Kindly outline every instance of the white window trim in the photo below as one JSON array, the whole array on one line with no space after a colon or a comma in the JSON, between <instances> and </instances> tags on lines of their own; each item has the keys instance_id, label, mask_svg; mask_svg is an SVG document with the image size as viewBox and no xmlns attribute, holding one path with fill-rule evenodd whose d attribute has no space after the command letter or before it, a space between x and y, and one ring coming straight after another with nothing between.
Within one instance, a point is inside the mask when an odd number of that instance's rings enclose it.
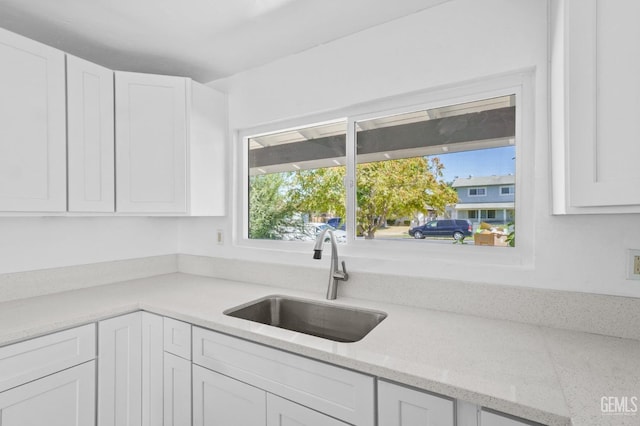
<instances>
[{"instance_id":1,"label":"white window trim","mask_svg":"<svg viewBox=\"0 0 640 426\"><path fill-rule=\"evenodd\" d=\"M467 193L468 197L486 197L487 195L487 187L471 187L470 189L469 187ZM471 194L471 190L478 190L482 190L485 192L482 194Z\"/></svg>"},{"instance_id":2,"label":"white window trim","mask_svg":"<svg viewBox=\"0 0 640 426\"><path fill-rule=\"evenodd\" d=\"M522 268L529 270L533 267L534 193L532 180L523 178L534 174L534 138L535 118L534 69L520 71L459 84L401 95L356 105L326 113L295 118L243 129L232 129L234 174L233 189L233 223L232 242L235 247L282 252L309 253L312 247L311 243L273 240L248 240L248 146L246 138L253 136L343 120L347 117L347 173L344 185L351 186L355 181L355 122L390 115L501 96L516 94L516 182L519 194L516 201L517 221L517 247L502 249L488 246L425 244L417 251L414 244L403 241L379 240L356 240L355 235L355 193L347 190L347 235L348 243L340 247L340 256L389 261L389 253L406 262L423 261L425 257L454 264L491 265Z\"/></svg>"},{"instance_id":3,"label":"white window trim","mask_svg":"<svg viewBox=\"0 0 640 426\"><path fill-rule=\"evenodd\" d=\"M511 196L515 194L515 186L513 185L504 185L499 187L499 195L502 196ZM509 188L510 190L507 194L503 193L502 190L504 188Z\"/></svg>"}]
</instances>

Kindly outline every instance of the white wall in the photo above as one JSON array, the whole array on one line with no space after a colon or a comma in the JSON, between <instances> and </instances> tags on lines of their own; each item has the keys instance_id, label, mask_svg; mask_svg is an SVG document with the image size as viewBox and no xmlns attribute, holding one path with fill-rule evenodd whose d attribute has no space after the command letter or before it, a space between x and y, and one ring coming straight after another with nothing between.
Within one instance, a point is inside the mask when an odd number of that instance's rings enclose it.
<instances>
[{"instance_id":1,"label":"white wall","mask_svg":"<svg viewBox=\"0 0 640 426\"><path fill-rule=\"evenodd\" d=\"M454 0L428 10L355 34L210 85L228 91L230 129L235 130L287 119L334 110L384 97L460 82L527 68L535 68L535 172L531 177L534 191L532 199L534 239L532 264L528 266L470 265L458 259L447 261L425 259L421 267L401 259L391 259L391 253L383 259L357 258L349 259L352 273L361 270L558 289L640 297L640 281L626 281L625 276L626 248L640 248L640 217L636 215L551 217L551 194L548 127L547 52L547 2L540 0ZM231 219L179 218L179 249L182 253L254 259L313 266L309 253L294 253L233 247L230 237L233 226ZM224 229L225 245L215 245L215 229Z\"/></svg>"},{"instance_id":2,"label":"white wall","mask_svg":"<svg viewBox=\"0 0 640 426\"><path fill-rule=\"evenodd\" d=\"M177 253L178 227L176 218L90 217L0 217L0 273L5 273L75 265L175 253Z\"/></svg>"}]
</instances>

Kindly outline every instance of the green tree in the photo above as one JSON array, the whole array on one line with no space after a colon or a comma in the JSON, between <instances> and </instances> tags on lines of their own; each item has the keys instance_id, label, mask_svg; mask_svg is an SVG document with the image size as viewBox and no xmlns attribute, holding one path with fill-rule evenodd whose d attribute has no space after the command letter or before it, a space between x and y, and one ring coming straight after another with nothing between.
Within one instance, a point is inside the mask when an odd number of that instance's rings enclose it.
<instances>
[{"instance_id":1,"label":"green tree","mask_svg":"<svg viewBox=\"0 0 640 426\"><path fill-rule=\"evenodd\" d=\"M345 189L343 184L346 171L344 166L296 171L293 175L291 186L289 193L289 202L293 209L301 213L306 213L310 216L326 213L339 217L345 218Z\"/></svg>"},{"instance_id":2,"label":"green tree","mask_svg":"<svg viewBox=\"0 0 640 426\"><path fill-rule=\"evenodd\" d=\"M249 238L256 239L278 239L278 229L291 221L292 211L291 206L287 201L286 191L287 185L287 175L282 173L264 174L263 175L251 176L249 182L250 189L249 194Z\"/></svg>"},{"instance_id":3,"label":"green tree","mask_svg":"<svg viewBox=\"0 0 640 426\"><path fill-rule=\"evenodd\" d=\"M440 214L444 212L446 206L457 202L457 193L442 180L442 171L444 167L438 158L427 159L423 157L410 158L359 164L357 168L357 200L358 204L357 219L359 231L368 239L375 239L375 232L386 223L386 219L391 216L398 217L411 215L416 212L424 212L428 207Z\"/></svg>"},{"instance_id":4,"label":"green tree","mask_svg":"<svg viewBox=\"0 0 640 426\"><path fill-rule=\"evenodd\" d=\"M441 179L444 167L438 158L426 159L422 157L357 164L357 213L358 233L369 239L374 239L376 230L385 224L388 217L398 217L411 215L416 212L424 212L428 206L441 214L446 206L457 202L457 193ZM345 218L345 188L343 182L345 175L345 167L332 167L320 169L296 171L293 175L289 192L289 203L293 210L310 214L326 213Z\"/></svg>"}]
</instances>

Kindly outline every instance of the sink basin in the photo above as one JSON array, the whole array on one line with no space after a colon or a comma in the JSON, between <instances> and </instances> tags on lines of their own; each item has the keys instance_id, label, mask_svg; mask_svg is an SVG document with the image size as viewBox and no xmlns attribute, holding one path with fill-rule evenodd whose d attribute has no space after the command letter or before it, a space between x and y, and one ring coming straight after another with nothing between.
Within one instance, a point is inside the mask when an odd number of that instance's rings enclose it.
<instances>
[{"instance_id":1,"label":"sink basin","mask_svg":"<svg viewBox=\"0 0 640 426\"><path fill-rule=\"evenodd\" d=\"M360 340L386 318L387 314L383 312L352 307L338 306L326 303L275 295L266 297L226 310L223 314L315 336L339 342L355 342Z\"/></svg>"}]
</instances>

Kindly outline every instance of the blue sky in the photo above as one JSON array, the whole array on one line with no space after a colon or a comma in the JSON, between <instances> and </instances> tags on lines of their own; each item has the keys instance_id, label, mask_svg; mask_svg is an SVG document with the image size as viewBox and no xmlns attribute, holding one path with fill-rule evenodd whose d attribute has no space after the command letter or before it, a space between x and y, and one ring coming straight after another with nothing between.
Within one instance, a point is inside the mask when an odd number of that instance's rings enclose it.
<instances>
[{"instance_id":1,"label":"blue sky","mask_svg":"<svg viewBox=\"0 0 640 426\"><path fill-rule=\"evenodd\" d=\"M445 166L443 172L445 181L449 182L455 180L456 177L483 176L515 174L515 146L504 147L442 154L429 157L438 157Z\"/></svg>"}]
</instances>

